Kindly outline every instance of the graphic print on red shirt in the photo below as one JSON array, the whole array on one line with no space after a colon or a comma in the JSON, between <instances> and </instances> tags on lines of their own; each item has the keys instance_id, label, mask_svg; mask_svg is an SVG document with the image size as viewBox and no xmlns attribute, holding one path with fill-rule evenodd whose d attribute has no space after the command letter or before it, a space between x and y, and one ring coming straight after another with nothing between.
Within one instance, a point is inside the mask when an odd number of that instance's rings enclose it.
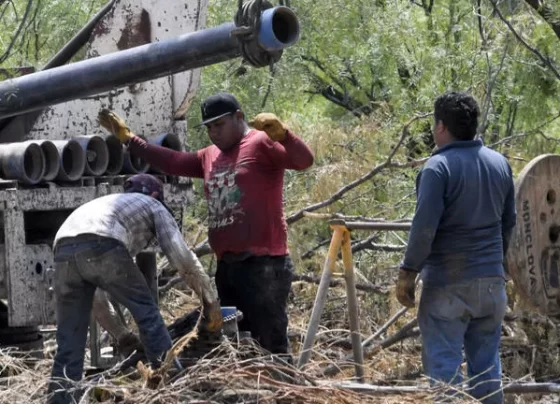
<instances>
[{"instance_id":1,"label":"graphic print on red shirt","mask_svg":"<svg viewBox=\"0 0 560 404\"><path fill-rule=\"evenodd\" d=\"M242 221L242 217L245 213L240 202L243 194L235 180L237 173L236 167L229 165L222 167L214 166L205 185L207 194L209 218L208 223L209 229L215 229L229 226L237 221Z\"/></svg>"}]
</instances>

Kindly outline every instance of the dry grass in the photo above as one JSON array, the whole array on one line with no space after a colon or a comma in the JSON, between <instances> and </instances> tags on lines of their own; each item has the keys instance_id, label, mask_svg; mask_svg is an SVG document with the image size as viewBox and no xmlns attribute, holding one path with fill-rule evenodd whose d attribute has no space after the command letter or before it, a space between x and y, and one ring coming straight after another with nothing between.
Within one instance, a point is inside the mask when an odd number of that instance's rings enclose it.
<instances>
[{"instance_id":1,"label":"dry grass","mask_svg":"<svg viewBox=\"0 0 560 404\"><path fill-rule=\"evenodd\" d=\"M334 363L340 364L348 352L348 322L343 288L334 288L329 291L329 300L324 310L311 361L302 370L263 355L251 345L239 345L225 342L201 360L181 373L171 372L166 380L156 389L147 388L145 378L137 370L125 375L112 376L107 372L85 378L78 386L85 391L82 402L162 403L235 403L239 402L282 403L375 403L430 402L442 390L422 391L416 393L367 395L318 384L326 378L317 376L325 366ZM26 361L7 351L0 351L0 372L4 377L0 379L0 403L44 403L48 378L52 364L52 349L43 361ZM381 351L367 360L365 366L367 382L381 386L426 385L426 380L421 377L420 338L413 338ZM505 345L502 353L506 380L530 380L536 376L555 372L558 363L552 334L556 335L556 328L533 325L526 334L530 346L544 339L550 346L546 351L541 344L537 359L532 358L533 349L522 350L512 342ZM316 285L296 284L290 299L290 340L296 358L302 342L316 289ZM391 295L385 311L372 310L372 296L360 292L361 328L365 339L399 309ZM190 293L175 289L162 302L163 312L167 321L195 306L198 301ZM551 402L547 396L508 396L510 403ZM339 381L351 380L355 372L350 365L334 378ZM413 318L415 313L411 311L388 330L388 335ZM549 366L535 364L535 360L545 361ZM461 402L474 402L465 397ZM528 372L532 362L532 373Z\"/></svg>"}]
</instances>

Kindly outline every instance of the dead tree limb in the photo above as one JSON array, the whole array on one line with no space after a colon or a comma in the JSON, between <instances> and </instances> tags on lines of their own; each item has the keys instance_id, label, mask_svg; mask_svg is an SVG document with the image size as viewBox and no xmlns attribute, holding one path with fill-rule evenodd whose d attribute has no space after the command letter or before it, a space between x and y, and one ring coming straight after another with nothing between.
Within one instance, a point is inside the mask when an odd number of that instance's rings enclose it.
<instances>
[{"instance_id":1,"label":"dead tree limb","mask_svg":"<svg viewBox=\"0 0 560 404\"><path fill-rule=\"evenodd\" d=\"M560 40L560 22L558 18L559 7L558 2L547 1L537 0L525 0L525 2L529 4L549 25L552 29L558 38Z\"/></svg>"},{"instance_id":2,"label":"dead tree limb","mask_svg":"<svg viewBox=\"0 0 560 404\"><path fill-rule=\"evenodd\" d=\"M342 198L346 193L369 180L376 175L388 168L403 167L406 165L394 164L392 160L408 135L410 126L416 121L432 115L431 113L415 116L405 123L402 129L400 138L384 162L376 166L366 174L344 186L337 191L330 197L322 201L306 207L289 216L286 220L289 225L304 217L304 212L311 212L322 208L328 206Z\"/></svg>"},{"instance_id":3,"label":"dead tree limb","mask_svg":"<svg viewBox=\"0 0 560 404\"><path fill-rule=\"evenodd\" d=\"M385 288L371 284L367 284L357 283L355 289L385 295L390 292ZM318 277L307 275L298 274L294 274L293 281L303 281L309 283L320 284L320 278ZM344 286L344 281L336 279L331 279L329 286L331 287Z\"/></svg>"},{"instance_id":4,"label":"dead tree limb","mask_svg":"<svg viewBox=\"0 0 560 404\"><path fill-rule=\"evenodd\" d=\"M371 395L392 394L390 395L403 394L409 394L428 393L434 391L427 386L415 386L411 385L405 386L382 386L350 382L336 382L324 380L316 380L320 386L326 386L343 389L346 389L363 394ZM521 394L544 393L556 393L560 392L560 384L552 383L513 383L504 385L503 392L506 394Z\"/></svg>"},{"instance_id":5,"label":"dead tree limb","mask_svg":"<svg viewBox=\"0 0 560 404\"><path fill-rule=\"evenodd\" d=\"M16 43L19 37L22 33L22 31L25 25L33 5L33 0L28 0L27 5L21 20L15 33L3 54L0 57L0 64L4 62L10 55L13 47Z\"/></svg>"},{"instance_id":6,"label":"dead tree limb","mask_svg":"<svg viewBox=\"0 0 560 404\"><path fill-rule=\"evenodd\" d=\"M389 293L389 290L380 286L375 285L371 284L357 283L355 289L367 292L385 295ZM176 285L182 283L182 278L179 276L175 276L162 286L158 288L158 293L164 293L166 292ZM298 274L294 274L293 281L301 281L310 283L319 284L320 282L320 278L314 276ZM344 282L342 280L332 279L329 286L332 287L344 286Z\"/></svg>"},{"instance_id":7,"label":"dead tree limb","mask_svg":"<svg viewBox=\"0 0 560 404\"><path fill-rule=\"evenodd\" d=\"M376 354L383 349L385 349L405 339L415 337L421 334L417 326L417 319L415 318L405 325L398 331L379 342L370 348L364 346L364 359L369 358ZM342 369L342 367L353 365L353 356L348 354L340 364L331 364L321 373L325 376L331 377L339 373ZM373 339L369 338L367 339L370 341Z\"/></svg>"},{"instance_id":8,"label":"dead tree limb","mask_svg":"<svg viewBox=\"0 0 560 404\"><path fill-rule=\"evenodd\" d=\"M557 69L552 63L550 59L542 55L538 49L530 45L517 31L513 26L509 20L503 16L497 5L495 0L489 0L496 14L506 25L520 43L531 52L547 67L548 67L557 79L560 79L560 73Z\"/></svg>"}]
</instances>

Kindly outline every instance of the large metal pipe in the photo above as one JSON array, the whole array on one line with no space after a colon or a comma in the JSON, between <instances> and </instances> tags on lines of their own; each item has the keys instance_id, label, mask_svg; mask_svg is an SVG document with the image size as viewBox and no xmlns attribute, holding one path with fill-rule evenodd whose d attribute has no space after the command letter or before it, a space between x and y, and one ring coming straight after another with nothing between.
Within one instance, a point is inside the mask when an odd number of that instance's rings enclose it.
<instances>
[{"instance_id":1,"label":"large metal pipe","mask_svg":"<svg viewBox=\"0 0 560 404\"><path fill-rule=\"evenodd\" d=\"M26 142L34 143L38 144L41 148L43 152L45 160L45 170L41 181L50 181L54 180L57 176L60 168L60 157L59 152L57 148L52 141L48 140L30 140Z\"/></svg>"},{"instance_id":2,"label":"large metal pipe","mask_svg":"<svg viewBox=\"0 0 560 404\"><path fill-rule=\"evenodd\" d=\"M126 150L124 152L123 159L122 174L132 174L145 173L149 171L150 165L146 161L139 157L133 154ZM138 135L140 137L145 140L146 140L144 136Z\"/></svg>"},{"instance_id":3,"label":"large metal pipe","mask_svg":"<svg viewBox=\"0 0 560 404\"><path fill-rule=\"evenodd\" d=\"M116 175L120 173L123 167L124 158L124 154L123 147L121 143L115 135L104 136L104 140L108 149L108 163L105 174L110 175Z\"/></svg>"},{"instance_id":4,"label":"large metal pipe","mask_svg":"<svg viewBox=\"0 0 560 404\"><path fill-rule=\"evenodd\" d=\"M60 158L60 169L56 179L63 181L76 181L81 178L84 172L86 162L85 153L80 144L75 140L71 139L69 140L57 140L53 141L59 152Z\"/></svg>"},{"instance_id":5,"label":"large metal pipe","mask_svg":"<svg viewBox=\"0 0 560 404\"><path fill-rule=\"evenodd\" d=\"M164 133L153 139L149 139L149 143L153 144L174 150L181 151L182 147L181 148L181 143L177 135L168 133ZM151 166L149 172L161 174L164 172L156 167Z\"/></svg>"},{"instance_id":6,"label":"large metal pipe","mask_svg":"<svg viewBox=\"0 0 560 404\"><path fill-rule=\"evenodd\" d=\"M87 136L80 136L72 138L80 144L85 154L85 165L84 174L88 175L97 176L102 175L107 169L109 161L109 151L106 143L102 137L95 135L91 135Z\"/></svg>"},{"instance_id":7,"label":"large metal pipe","mask_svg":"<svg viewBox=\"0 0 560 404\"><path fill-rule=\"evenodd\" d=\"M39 183L43 177L45 170L45 157L41 148L38 144L27 142L17 142L0 145L0 164L2 177L6 179L13 179L32 185Z\"/></svg>"},{"instance_id":8,"label":"large metal pipe","mask_svg":"<svg viewBox=\"0 0 560 404\"><path fill-rule=\"evenodd\" d=\"M273 59L278 57L278 50L292 45L299 36L299 23L296 15L288 7L276 7L267 10L266 18L260 18L259 29L253 36L247 35L247 30L232 22L162 41L139 46L8 80L0 83L0 119L43 108L52 105L105 92L111 90L201 67L221 62L242 56L251 64L258 67L268 66Z\"/></svg>"}]
</instances>

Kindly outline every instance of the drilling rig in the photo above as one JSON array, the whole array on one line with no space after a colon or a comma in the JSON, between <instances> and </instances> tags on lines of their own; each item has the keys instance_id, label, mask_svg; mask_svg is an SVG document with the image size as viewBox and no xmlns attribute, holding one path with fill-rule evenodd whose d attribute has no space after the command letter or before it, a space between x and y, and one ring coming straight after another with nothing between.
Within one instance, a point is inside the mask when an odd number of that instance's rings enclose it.
<instances>
[{"instance_id":1,"label":"drilling rig","mask_svg":"<svg viewBox=\"0 0 560 404\"><path fill-rule=\"evenodd\" d=\"M38 72L23 71L24 75L0 82L0 305L0 346L14 346L24 350L41 349L43 340L38 326L55 324L53 281L54 270L52 244L57 230L70 213L85 202L109 193L122 192L122 185L128 176L142 172L152 172L164 182L167 203L175 213L180 228L184 208L192 198L192 184L189 179L164 175L127 151L115 137L106 135L96 121L98 111L103 107L113 109L147 141L178 150L186 149L187 122L184 117L196 94L200 81L200 68L236 58L255 68L267 67L278 61L286 48L299 40L299 20L290 8L256 0L241 3L231 22L205 29L208 2L195 0L167 0L164 7L159 0L111 0ZM156 247L144 251L136 257L136 263L148 278L157 297ZM85 47L85 58L78 62L68 63L77 52ZM90 339L95 330L90 327Z\"/></svg>"}]
</instances>

